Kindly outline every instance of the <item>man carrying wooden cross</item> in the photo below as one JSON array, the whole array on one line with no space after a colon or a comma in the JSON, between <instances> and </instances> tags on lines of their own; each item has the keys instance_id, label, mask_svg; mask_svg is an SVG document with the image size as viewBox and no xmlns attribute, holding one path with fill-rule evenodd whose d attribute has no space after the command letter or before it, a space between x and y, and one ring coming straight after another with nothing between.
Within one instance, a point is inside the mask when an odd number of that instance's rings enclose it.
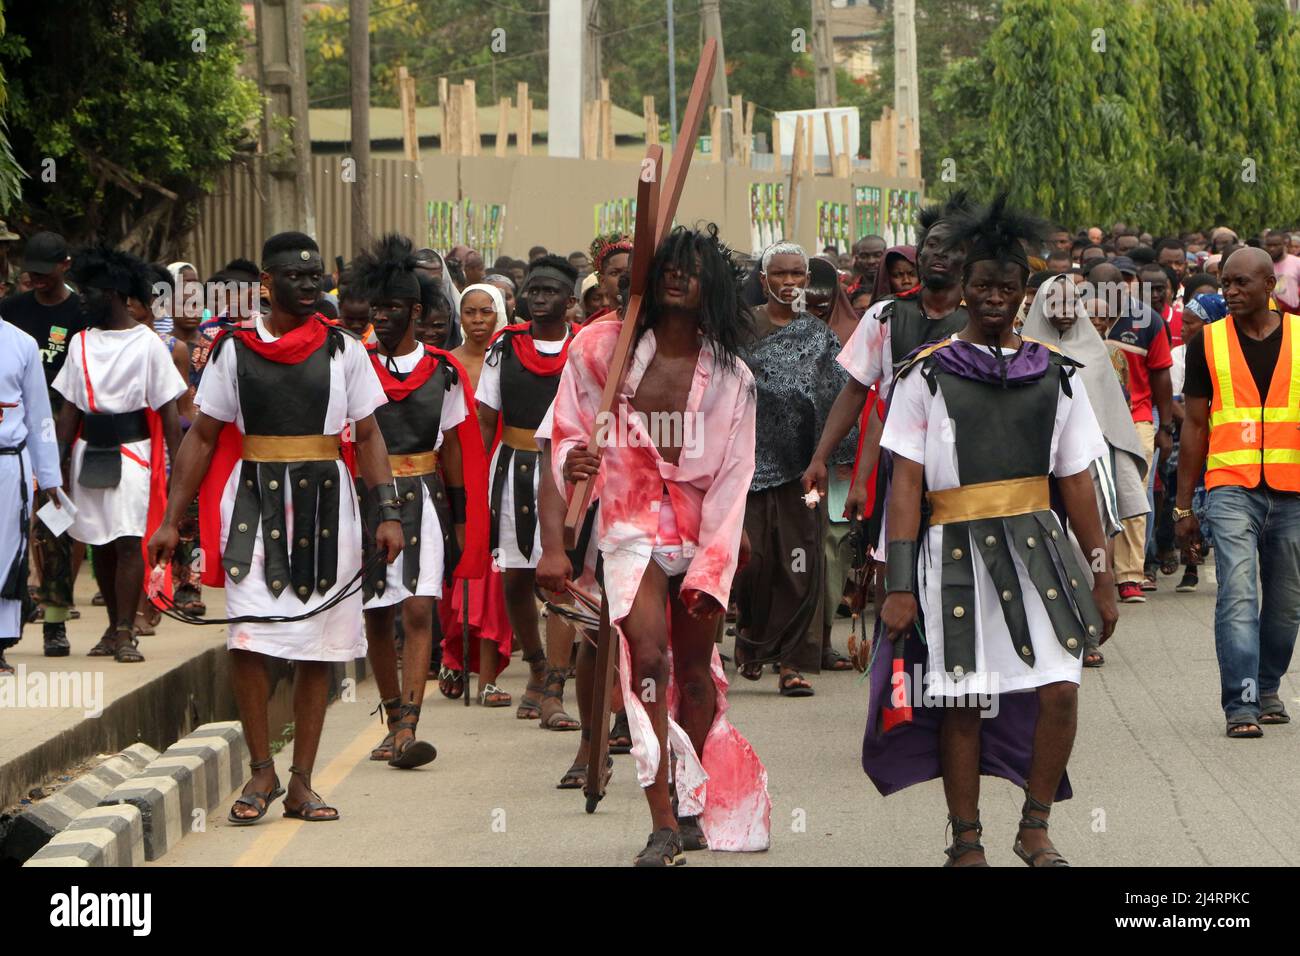
<instances>
[{"instance_id":1,"label":"man carrying wooden cross","mask_svg":"<svg viewBox=\"0 0 1300 956\"><path fill-rule=\"evenodd\" d=\"M752 318L739 300L736 269L712 226L706 232L677 228L660 243L648 270L645 307L633 341L630 366L607 419L601 415L602 394L613 363L621 323L595 322L574 338L553 407L553 467L556 484L573 497L575 487L564 478L569 454L597 431L603 485L597 531L609 618L620 636L619 673L629 719L639 782L647 793L653 833L634 863L641 866L681 865L684 849L760 851L769 844L770 810L765 769L744 737L726 720L726 683L714 642L717 616L723 612L738 563L746 495L754 470L755 395L752 375L737 353L752 331ZM666 753L675 755L676 811L669 795ZM585 475L594 474L597 458L591 452Z\"/></svg>"}]
</instances>

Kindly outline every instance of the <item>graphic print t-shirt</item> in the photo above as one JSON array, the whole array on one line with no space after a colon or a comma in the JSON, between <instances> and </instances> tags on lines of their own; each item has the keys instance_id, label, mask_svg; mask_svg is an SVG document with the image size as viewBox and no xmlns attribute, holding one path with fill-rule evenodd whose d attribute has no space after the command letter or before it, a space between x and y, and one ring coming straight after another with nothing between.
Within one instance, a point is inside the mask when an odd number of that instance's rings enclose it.
<instances>
[{"instance_id":1,"label":"graphic print t-shirt","mask_svg":"<svg viewBox=\"0 0 1300 956\"><path fill-rule=\"evenodd\" d=\"M0 316L36 339L48 386L52 383L66 360L68 345L74 335L86 328L86 321L81 311L79 294L71 293L60 305L48 306L38 303L34 290L10 297L0 302Z\"/></svg>"}]
</instances>

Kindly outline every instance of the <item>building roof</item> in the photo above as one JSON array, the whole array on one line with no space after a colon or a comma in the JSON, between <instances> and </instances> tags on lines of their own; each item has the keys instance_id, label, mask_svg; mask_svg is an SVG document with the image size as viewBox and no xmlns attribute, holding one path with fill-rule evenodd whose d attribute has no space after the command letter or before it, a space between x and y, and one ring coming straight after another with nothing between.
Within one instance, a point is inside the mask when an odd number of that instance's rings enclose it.
<instances>
[{"instance_id":1,"label":"building roof","mask_svg":"<svg viewBox=\"0 0 1300 956\"><path fill-rule=\"evenodd\" d=\"M310 135L313 143L345 143L350 141L351 113L347 108L314 108L309 110ZM370 113L370 135L372 141L403 141L403 128L401 109L393 107L372 107ZM615 137L644 139L645 125L644 117L615 105L611 106L611 121ZM416 108L416 125L419 137L437 139L441 136L442 109L439 105ZM478 130L481 137L495 138L498 121L498 105L478 106ZM533 108L532 113L532 130L534 138L545 138L548 130L548 110ZM517 133L518 113L512 108L508 123L509 133Z\"/></svg>"}]
</instances>

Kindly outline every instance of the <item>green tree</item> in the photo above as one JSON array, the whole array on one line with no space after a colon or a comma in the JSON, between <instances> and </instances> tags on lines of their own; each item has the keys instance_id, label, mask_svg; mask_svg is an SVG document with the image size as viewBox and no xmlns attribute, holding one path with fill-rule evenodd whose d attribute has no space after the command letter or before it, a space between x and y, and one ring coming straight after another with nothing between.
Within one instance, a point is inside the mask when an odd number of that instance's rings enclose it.
<instances>
[{"instance_id":1,"label":"green tree","mask_svg":"<svg viewBox=\"0 0 1300 956\"><path fill-rule=\"evenodd\" d=\"M0 69L0 214L7 214L16 202L22 198L21 181L24 174L13 154L9 139L6 119L7 86L4 74ZM3 0L0 0L0 38L5 34L5 24Z\"/></svg>"},{"instance_id":2,"label":"green tree","mask_svg":"<svg viewBox=\"0 0 1300 956\"><path fill-rule=\"evenodd\" d=\"M130 4L25 4L9 15L7 33L0 42L0 67L8 78L13 154L32 178L19 209L19 229L55 228L74 241L101 238L153 258L191 226L195 200L210 188L238 149L256 139L252 123L260 109L255 84L236 74L249 36L236 0L138 0Z\"/></svg>"},{"instance_id":3,"label":"green tree","mask_svg":"<svg viewBox=\"0 0 1300 956\"><path fill-rule=\"evenodd\" d=\"M948 71L956 69L958 82L970 82L977 79L958 65L979 55L1000 19L1001 0L916 0L916 58L918 79L919 127L922 146L922 173L929 184L936 184L940 193L952 186L942 180L942 160L956 156L953 143L967 143L982 136L982 116L952 109L953 97L962 98ZM863 90L860 106L864 127L869 131L869 122L878 119L883 105L894 105L894 33L892 0L879 0L885 16L884 28L873 46L873 57L879 68L874 80Z\"/></svg>"},{"instance_id":4,"label":"green tree","mask_svg":"<svg viewBox=\"0 0 1300 956\"><path fill-rule=\"evenodd\" d=\"M1276 0L1004 0L1000 24L977 57L951 63L938 89L936 103L979 124L962 130L947 145L957 162L958 185L982 193L1007 188L1015 201L1073 226L1103 224L1121 219L1158 233L1200 228L1219 221L1249 232L1293 218L1300 191L1295 172L1300 156L1295 134L1300 116L1300 22Z\"/></svg>"}]
</instances>

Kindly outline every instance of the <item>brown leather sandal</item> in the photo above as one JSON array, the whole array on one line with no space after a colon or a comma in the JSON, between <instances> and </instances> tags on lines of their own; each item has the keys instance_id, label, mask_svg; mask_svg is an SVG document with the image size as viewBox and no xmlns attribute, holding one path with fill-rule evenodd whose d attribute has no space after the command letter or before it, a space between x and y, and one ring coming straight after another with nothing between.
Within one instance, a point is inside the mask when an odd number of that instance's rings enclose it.
<instances>
[{"instance_id":1,"label":"brown leather sandal","mask_svg":"<svg viewBox=\"0 0 1300 956\"><path fill-rule=\"evenodd\" d=\"M308 822L331 822L339 820L339 814L337 809L326 804L321 796L308 786L308 791L314 799L307 800L292 809L286 804L283 814L285 818L296 819ZM311 771L291 766L290 773L299 775L310 781ZM331 815L314 815L326 810Z\"/></svg>"}]
</instances>

